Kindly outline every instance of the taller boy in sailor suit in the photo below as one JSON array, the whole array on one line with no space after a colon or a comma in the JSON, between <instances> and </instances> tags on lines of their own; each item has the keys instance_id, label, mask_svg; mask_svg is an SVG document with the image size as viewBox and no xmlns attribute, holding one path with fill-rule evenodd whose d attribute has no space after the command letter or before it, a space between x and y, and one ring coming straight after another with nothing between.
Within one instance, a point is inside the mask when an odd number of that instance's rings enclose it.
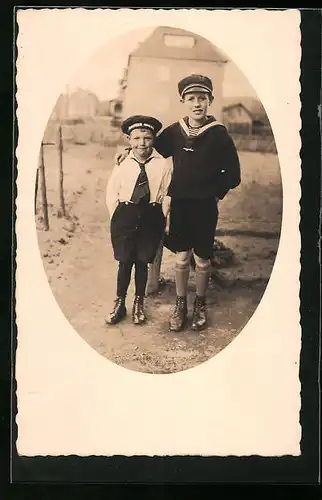
<instances>
[{"instance_id":1,"label":"taller boy in sailor suit","mask_svg":"<svg viewBox=\"0 0 322 500\"><path fill-rule=\"evenodd\" d=\"M146 321L143 305L148 273L148 264L153 262L164 232L170 205L170 200L167 194L171 179L172 167L153 147L157 132L162 128L162 124L153 117L137 115L125 120L122 125L122 131L127 135L131 148L131 154L119 165L115 166L109 179L106 194L106 201L110 216L111 239L115 258L119 263L117 282L117 296L114 307L106 322L110 324L115 324L122 320L126 314L125 302L133 265L135 269L135 297L132 313L133 324L141 324Z\"/></svg>"},{"instance_id":2,"label":"taller boy in sailor suit","mask_svg":"<svg viewBox=\"0 0 322 500\"><path fill-rule=\"evenodd\" d=\"M156 139L155 148L164 158L173 157L173 174L168 193L171 199L169 235L165 237L164 245L176 253L176 289L177 295L175 307L169 322L170 331L179 331L183 329L187 318L187 289L190 259L193 251L196 264L196 290L191 329L199 331L207 326L206 295L210 272L210 262L218 217L218 201L223 199L230 190L238 186L241 182L239 158L235 146L224 125L218 122L213 116L208 114L208 108L214 100L212 82L207 76L192 74L178 82L178 90L184 110L184 117L167 127ZM125 155L118 155L116 160L121 162Z\"/></svg>"}]
</instances>

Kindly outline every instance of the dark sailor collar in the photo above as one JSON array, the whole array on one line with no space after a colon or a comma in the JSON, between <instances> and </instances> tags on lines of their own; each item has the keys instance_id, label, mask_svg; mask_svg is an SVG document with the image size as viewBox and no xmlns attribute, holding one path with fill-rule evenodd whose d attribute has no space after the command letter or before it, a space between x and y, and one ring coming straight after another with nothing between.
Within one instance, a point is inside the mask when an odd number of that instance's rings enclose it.
<instances>
[{"instance_id":1,"label":"dark sailor collar","mask_svg":"<svg viewBox=\"0 0 322 500\"><path fill-rule=\"evenodd\" d=\"M202 134L209 129L215 126L219 125L223 126L223 124L215 119L213 116L207 116L207 121L203 126L199 127L195 127L195 131L196 131L195 137L196 137ZM188 118L187 116L179 120L179 124L186 135L186 136L190 136L189 131L189 125Z\"/></svg>"}]
</instances>

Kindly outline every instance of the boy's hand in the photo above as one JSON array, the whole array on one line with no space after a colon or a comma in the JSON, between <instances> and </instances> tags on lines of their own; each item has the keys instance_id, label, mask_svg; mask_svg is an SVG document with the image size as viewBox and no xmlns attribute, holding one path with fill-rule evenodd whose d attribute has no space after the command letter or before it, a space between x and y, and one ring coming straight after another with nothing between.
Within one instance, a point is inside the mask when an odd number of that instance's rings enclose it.
<instances>
[{"instance_id":1,"label":"boy's hand","mask_svg":"<svg viewBox=\"0 0 322 500\"><path fill-rule=\"evenodd\" d=\"M170 227L170 214L168 214L166 218L165 232L168 236L169 233Z\"/></svg>"},{"instance_id":2,"label":"boy's hand","mask_svg":"<svg viewBox=\"0 0 322 500\"><path fill-rule=\"evenodd\" d=\"M122 152L117 153L114 158L114 162L118 165L124 161L127 157L129 153L129 149L127 149Z\"/></svg>"}]
</instances>

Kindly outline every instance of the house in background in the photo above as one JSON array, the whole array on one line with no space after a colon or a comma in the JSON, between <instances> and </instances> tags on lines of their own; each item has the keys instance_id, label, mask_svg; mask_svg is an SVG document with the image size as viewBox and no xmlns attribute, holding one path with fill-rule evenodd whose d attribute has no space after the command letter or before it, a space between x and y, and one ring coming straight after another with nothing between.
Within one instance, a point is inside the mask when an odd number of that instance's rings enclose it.
<instances>
[{"instance_id":1,"label":"house in background","mask_svg":"<svg viewBox=\"0 0 322 500\"><path fill-rule=\"evenodd\" d=\"M99 107L99 100L95 94L86 90L79 88L72 91L67 90L67 91L59 96L50 118L52 120L61 121L93 118L97 115Z\"/></svg>"},{"instance_id":2,"label":"house in background","mask_svg":"<svg viewBox=\"0 0 322 500\"><path fill-rule=\"evenodd\" d=\"M272 135L272 132L269 121L264 108L258 99L251 97L233 97L229 98L224 98L223 109L223 116L222 120L230 133L235 133L249 135Z\"/></svg>"},{"instance_id":3,"label":"house in background","mask_svg":"<svg viewBox=\"0 0 322 500\"><path fill-rule=\"evenodd\" d=\"M177 120L184 114L177 87L179 80L193 73L204 74L211 78L214 88L215 100L210 109L210 113L214 115L218 120L222 120L222 88L224 73L224 66L227 60L212 44L202 37L184 30L168 27L159 27L129 55L128 65L120 82L120 98L123 102L123 117L135 114L145 114L155 116L161 120L165 126Z\"/></svg>"},{"instance_id":4,"label":"house in background","mask_svg":"<svg viewBox=\"0 0 322 500\"><path fill-rule=\"evenodd\" d=\"M58 99L46 127L43 140L47 144L56 144L58 140L57 129L58 124L64 125L63 130L63 140L77 144L85 144L89 142L99 142L107 144L114 144L120 140L121 134L120 128L121 120L122 102L118 99L100 101L96 95L92 92L79 88L71 90L67 87L65 93L61 94Z\"/></svg>"},{"instance_id":5,"label":"house in background","mask_svg":"<svg viewBox=\"0 0 322 500\"><path fill-rule=\"evenodd\" d=\"M100 101L98 107L98 111L97 113L98 117L110 118L112 125L116 126L120 126L122 120L122 116L123 102L118 98L114 98L116 99L106 100Z\"/></svg>"}]
</instances>

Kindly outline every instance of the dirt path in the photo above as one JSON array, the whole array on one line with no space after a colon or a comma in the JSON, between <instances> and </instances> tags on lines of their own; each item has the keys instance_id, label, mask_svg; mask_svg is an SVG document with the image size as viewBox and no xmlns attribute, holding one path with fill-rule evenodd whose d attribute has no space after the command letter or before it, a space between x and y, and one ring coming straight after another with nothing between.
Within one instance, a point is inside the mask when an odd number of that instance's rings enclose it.
<instances>
[{"instance_id":1,"label":"dirt path","mask_svg":"<svg viewBox=\"0 0 322 500\"><path fill-rule=\"evenodd\" d=\"M175 299L174 276L174 255L165 250L161 272L165 280L165 284L158 294L147 298L148 323L144 326L134 327L130 318L133 294L133 286L130 290L128 300L128 318L116 327L106 327L104 320L114 300L117 265L114 260L108 230L108 217L104 196L114 150L110 151L107 159L93 148L71 148L65 154L65 180L66 202L69 213L69 220L57 218L55 208L57 199L56 185L55 150L48 148L45 159L50 209L50 231L44 232L38 219L38 237L45 268L55 297L67 319L86 342L102 355L128 369L153 373L169 373L191 368L210 358L230 343L238 334L254 312L266 287L275 258L279 238L274 236L278 223L270 220L264 228L273 231L273 237L268 238L230 234L219 239L235 251L236 261L233 267L221 270L223 282L211 283L208 300L210 321L208 329L201 333L194 333L187 328L183 333L168 332L168 320ZM193 299L194 273L190 273L189 290L190 313Z\"/></svg>"}]
</instances>

